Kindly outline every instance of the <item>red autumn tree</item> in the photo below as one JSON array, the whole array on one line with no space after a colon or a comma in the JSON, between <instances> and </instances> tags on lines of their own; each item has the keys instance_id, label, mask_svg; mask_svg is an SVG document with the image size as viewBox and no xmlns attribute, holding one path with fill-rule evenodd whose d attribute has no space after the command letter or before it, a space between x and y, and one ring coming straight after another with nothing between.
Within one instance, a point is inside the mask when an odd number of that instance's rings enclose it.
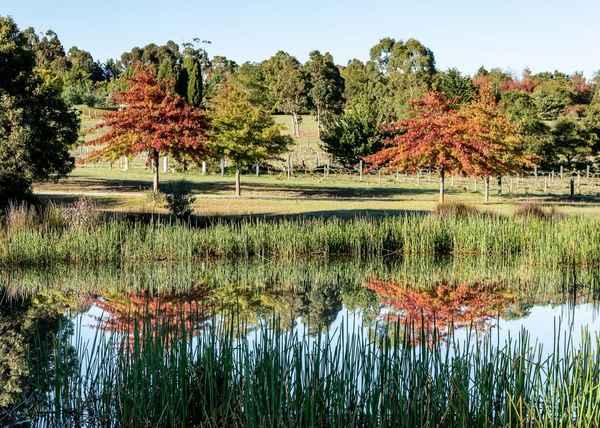
<instances>
[{"instance_id":1,"label":"red autumn tree","mask_svg":"<svg viewBox=\"0 0 600 428\"><path fill-rule=\"evenodd\" d=\"M170 92L165 86L158 82L152 69L138 66L129 80L127 90L117 93L114 97L117 104L121 106L119 110L107 113L101 123L94 129L108 129L107 133L87 144L100 147L89 156L93 159L103 158L113 160L123 156L131 157L145 152L154 171L153 186L154 193L159 191L159 155L169 155L178 160L184 160L198 163L207 152L206 137L208 122L203 111L187 104L184 99Z\"/></svg>"},{"instance_id":2,"label":"red autumn tree","mask_svg":"<svg viewBox=\"0 0 600 428\"><path fill-rule=\"evenodd\" d=\"M454 286L444 282L435 284L430 291L415 289L409 285L390 281L371 279L364 286L377 294L382 304L394 310L387 312L386 320L391 321L396 321L407 327L414 326L418 328L422 327L423 331L415 331L416 335L409 337L411 343L417 344L423 334L425 339L432 340L435 335L439 338L447 334L451 328L472 327L483 330L487 327L489 322L499 314L503 314L514 301L512 296L503 292L501 288L486 286L477 283L473 284L462 283Z\"/></svg>"},{"instance_id":3,"label":"red autumn tree","mask_svg":"<svg viewBox=\"0 0 600 428\"><path fill-rule=\"evenodd\" d=\"M483 119L479 122L470 120L480 111L469 114L459 111L453 103L436 92L429 92L421 99L411 101L410 119L401 120L388 129L396 135L385 142L382 150L365 159L374 167L383 166L413 173L422 169L429 169L438 171L440 175L440 202L444 202L446 173L475 176L485 176L490 174L502 165L507 154L505 146L495 139L484 137L487 131ZM475 129L479 134L472 135Z\"/></svg>"}]
</instances>

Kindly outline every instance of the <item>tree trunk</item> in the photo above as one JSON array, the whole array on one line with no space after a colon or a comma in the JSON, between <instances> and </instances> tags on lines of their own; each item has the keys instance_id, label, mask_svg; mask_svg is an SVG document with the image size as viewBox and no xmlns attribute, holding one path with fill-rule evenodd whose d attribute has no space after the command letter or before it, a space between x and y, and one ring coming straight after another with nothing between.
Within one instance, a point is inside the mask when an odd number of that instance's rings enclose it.
<instances>
[{"instance_id":1,"label":"tree trunk","mask_svg":"<svg viewBox=\"0 0 600 428\"><path fill-rule=\"evenodd\" d=\"M241 195L240 176L240 172L239 168L236 168L235 179L235 195L236 197L240 197Z\"/></svg>"},{"instance_id":2,"label":"tree trunk","mask_svg":"<svg viewBox=\"0 0 600 428\"><path fill-rule=\"evenodd\" d=\"M317 130L319 141L321 136L320 120L321 116L320 109L317 105L316 112Z\"/></svg>"},{"instance_id":3,"label":"tree trunk","mask_svg":"<svg viewBox=\"0 0 600 428\"><path fill-rule=\"evenodd\" d=\"M359 173L360 181L363 181L363 162L361 159L359 162Z\"/></svg>"},{"instance_id":4,"label":"tree trunk","mask_svg":"<svg viewBox=\"0 0 600 428\"><path fill-rule=\"evenodd\" d=\"M500 176L497 177L498 195L502 195L502 177Z\"/></svg>"},{"instance_id":5,"label":"tree trunk","mask_svg":"<svg viewBox=\"0 0 600 428\"><path fill-rule=\"evenodd\" d=\"M129 160L127 156L125 156L124 159L124 170L127 171L128 171L129 167Z\"/></svg>"},{"instance_id":6,"label":"tree trunk","mask_svg":"<svg viewBox=\"0 0 600 428\"><path fill-rule=\"evenodd\" d=\"M153 150L152 155L153 178L153 192L158 194L159 190L159 153L157 150Z\"/></svg>"},{"instance_id":7,"label":"tree trunk","mask_svg":"<svg viewBox=\"0 0 600 428\"><path fill-rule=\"evenodd\" d=\"M299 131L298 116L296 112L294 112L292 113L293 125L293 129L294 135L295 137L299 137Z\"/></svg>"},{"instance_id":8,"label":"tree trunk","mask_svg":"<svg viewBox=\"0 0 600 428\"><path fill-rule=\"evenodd\" d=\"M163 159L163 172L166 173L168 172L168 158L166 155Z\"/></svg>"},{"instance_id":9,"label":"tree trunk","mask_svg":"<svg viewBox=\"0 0 600 428\"><path fill-rule=\"evenodd\" d=\"M485 203L489 203L489 198L490 182L490 178L491 177L487 176L485 178Z\"/></svg>"},{"instance_id":10,"label":"tree trunk","mask_svg":"<svg viewBox=\"0 0 600 428\"><path fill-rule=\"evenodd\" d=\"M440 203L444 203L445 199L445 173L444 169L440 169L440 182L439 197L439 201Z\"/></svg>"},{"instance_id":11,"label":"tree trunk","mask_svg":"<svg viewBox=\"0 0 600 428\"><path fill-rule=\"evenodd\" d=\"M207 166L206 161L203 161L202 164L202 175L206 175L207 170Z\"/></svg>"},{"instance_id":12,"label":"tree trunk","mask_svg":"<svg viewBox=\"0 0 600 428\"><path fill-rule=\"evenodd\" d=\"M224 158L221 158L220 162L221 176L224 176L225 166L225 162Z\"/></svg>"},{"instance_id":13,"label":"tree trunk","mask_svg":"<svg viewBox=\"0 0 600 428\"><path fill-rule=\"evenodd\" d=\"M255 170L256 176L259 176L260 174L260 167L258 163L256 163L255 166Z\"/></svg>"}]
</instances>

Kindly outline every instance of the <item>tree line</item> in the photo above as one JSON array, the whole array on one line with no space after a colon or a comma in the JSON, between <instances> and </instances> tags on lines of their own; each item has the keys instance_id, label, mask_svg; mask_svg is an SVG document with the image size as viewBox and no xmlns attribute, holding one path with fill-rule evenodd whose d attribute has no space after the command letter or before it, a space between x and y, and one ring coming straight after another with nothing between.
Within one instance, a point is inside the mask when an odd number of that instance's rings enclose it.
<instances>
[{"instance_id":1,"label":"tree line","mask_svg":"<svg viewBox=\"0 0 600 428\"><path fill-rule=\"evenodd\" d=\"M103 145L92 156L130 156L145 150L153 163L162 150L185 165L207 157L226 157L233 162L238 172L252 164L267 161L282 153L291 141L273 121L272 114L286 114L292 117L294 137L301 133L303 115L312 113L316 118L322 147L342 166L355 168L364 161L368 167L381 167L405 170L423 169L489 176L522 168L575 170L584 166L596 167L600 133L600 79L589 80L580 74L568 75L559 71L535 73L526 70L518 77L499 69L481 69L471 77L455 69L437 70L433 52L417 40L383 39L370 49L368 61L353 59L343 66L336 64L331 54L312 51L305 63L281 50L264 61L239 64L223 56L210 56L206 48L207 42L197 39L181 46L171 41L163 45L151 43L123 53L120 58L100 63L90 53L76 47L66 50L53 31L38 35L31 27L21 32L10 18L2 18L1 25L7 28L0 42L11 49L1 55L25 56L30 83L22 88L23 99L43 93L52 98L54 113L62 115L62 129L46 129L46 145L56 140L67 147L74 145L77 120L71 107L80 104L112 109L101 126L109 126L114 131L91 144ZM42 167L28 173L26 181L63 175L72 168L72 160L58 149L64 159L60 168ZM410 143L408 135L419 136L415 143L430 141L429 147L441 144L451 151L414 161L427 147L406 151ZM137 104L154 112L156 123L118 129L137 114L131 106ZM430 135L411 134L411 126L431 127L426 118L435 120L438 131L455 137L432 140ZM486 137L487 150L466 151L468 147L480 147L483 140L474 143L467 138L469 128ZM6 93L17 88L10 79L22 79L23 74L10 69L0 89ZM461 161L450 167L440 167L440 158L447 162L449 152L461 159L469 158L469 165ZM198 152L191 155L188 145L190 135L198 139ZM491 151L495 153L484 161L478 158ZM459 139L456 134L459 121L463 127ZM5 113L4 123L16 119ZM163 133L156 139L151 132ZM4 111L15 111L16 105ZM445 119L447 127L439 127ZM164 117L173 119L165 124Z\"/></svg>"}]
</instances>

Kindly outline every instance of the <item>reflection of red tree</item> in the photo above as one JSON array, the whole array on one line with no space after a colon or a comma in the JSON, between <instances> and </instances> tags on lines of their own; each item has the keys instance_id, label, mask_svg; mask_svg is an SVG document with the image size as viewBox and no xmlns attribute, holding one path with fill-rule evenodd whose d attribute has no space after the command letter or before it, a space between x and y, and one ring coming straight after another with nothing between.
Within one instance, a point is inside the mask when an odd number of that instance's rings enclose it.
<instances>
[{"instance_id":1,"label":"reflection of red tree","mask_svg":"<svg viewBox=\"0 0 600 428\"><path fill-rule=\"evenodd\" d=\"M106 330L127 334L131 337L136 329L141 333L145 329L150 329L154 332L161 328L178 329L185 328L188 333L195 334L199 331L199 325L210 316L211 312L206 292L197 292L192 294L177 296L151 296L147 293L137 294L131 293L115 298L106 298L98 299L94 304L104 312L101 318L99 327Z\"/></svg>"},{"instance_id":2,"label":"reflection of red tree","mask_svg":"<svg viewBox=\"0 0 600 428\"><path fill-rule=\"evenodd\" d=\"M447 333L450 327L457 328L468 326L478 329L484 329L488 322L506 309L509 304L514 301L511 297L501 294L499 290L488 287L484 287L479 284L469 285L465 283L452 287L446 283L439 284L436 288L431 291L414 290L392 281L382 281L374 279L368 282L366 287L380 296L383 304L391 306L396 312L386 316L387 320L397 321L406 326L414 326L420 336L421 325L425 333L430 339L435 329L437 334L442 336Z\"/></svg>"}]
</instances>

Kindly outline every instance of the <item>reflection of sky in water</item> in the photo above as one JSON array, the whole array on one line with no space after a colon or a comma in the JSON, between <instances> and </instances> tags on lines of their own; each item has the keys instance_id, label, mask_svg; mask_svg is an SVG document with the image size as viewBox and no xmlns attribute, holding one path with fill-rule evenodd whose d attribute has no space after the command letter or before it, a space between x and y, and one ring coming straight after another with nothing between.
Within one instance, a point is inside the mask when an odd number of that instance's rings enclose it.
<instances>
[{"instance_id":1,"label":"reflection of sky in water","mask_svg":"<svg viewBox=\"0 0 600 428\"><path fill-rule=\"evenodd\" d=\"M498 343L501 347L510 338L517 339L523 330L528 331L531 345L542 344L545 356L552 351L556 332L560 331L563 338L569 335L573 345L577 347L581 341L583 330L587 328L590 333L600 333L600 308L593 304L562 304L560 305L545 305L533 306L524 317L516 319L505 319L493 320L485 334L492 334L494 344ZM72 339L74 345L79 341L84 347L90 347L101 338L121 338L122 334L98 330L99 320L108 316L98 306L93 306L86 312L78 315L73 319L75 326L75 333ZM321 333L321 339L327 338L334 343L341 332L347 335L353 332L364 338L369 337L369 328L373 333L374 322L365 318L362 310L349 310L344 306L339 312L327 330ZM311 328L311 335L306 320L299 317L293 321L293 325L289 331L299 339L310 345L314 344L317 336ZM251 349L261 335L261 329L250 326L246 338ZM462 328L455 331L454 340L459 343L466 340L468 329ZM377 318L382 319L386 309L383 305ZM85 358L81 361L83 370L87 365ZM195 337L192 343L192 349L199 339ZM223 317L217 316L218 322L223 322ZM381 334L381 328L377 328L377 333ZM377 326L382 326L380 321Z\"/></svg>"}]
</instances>

